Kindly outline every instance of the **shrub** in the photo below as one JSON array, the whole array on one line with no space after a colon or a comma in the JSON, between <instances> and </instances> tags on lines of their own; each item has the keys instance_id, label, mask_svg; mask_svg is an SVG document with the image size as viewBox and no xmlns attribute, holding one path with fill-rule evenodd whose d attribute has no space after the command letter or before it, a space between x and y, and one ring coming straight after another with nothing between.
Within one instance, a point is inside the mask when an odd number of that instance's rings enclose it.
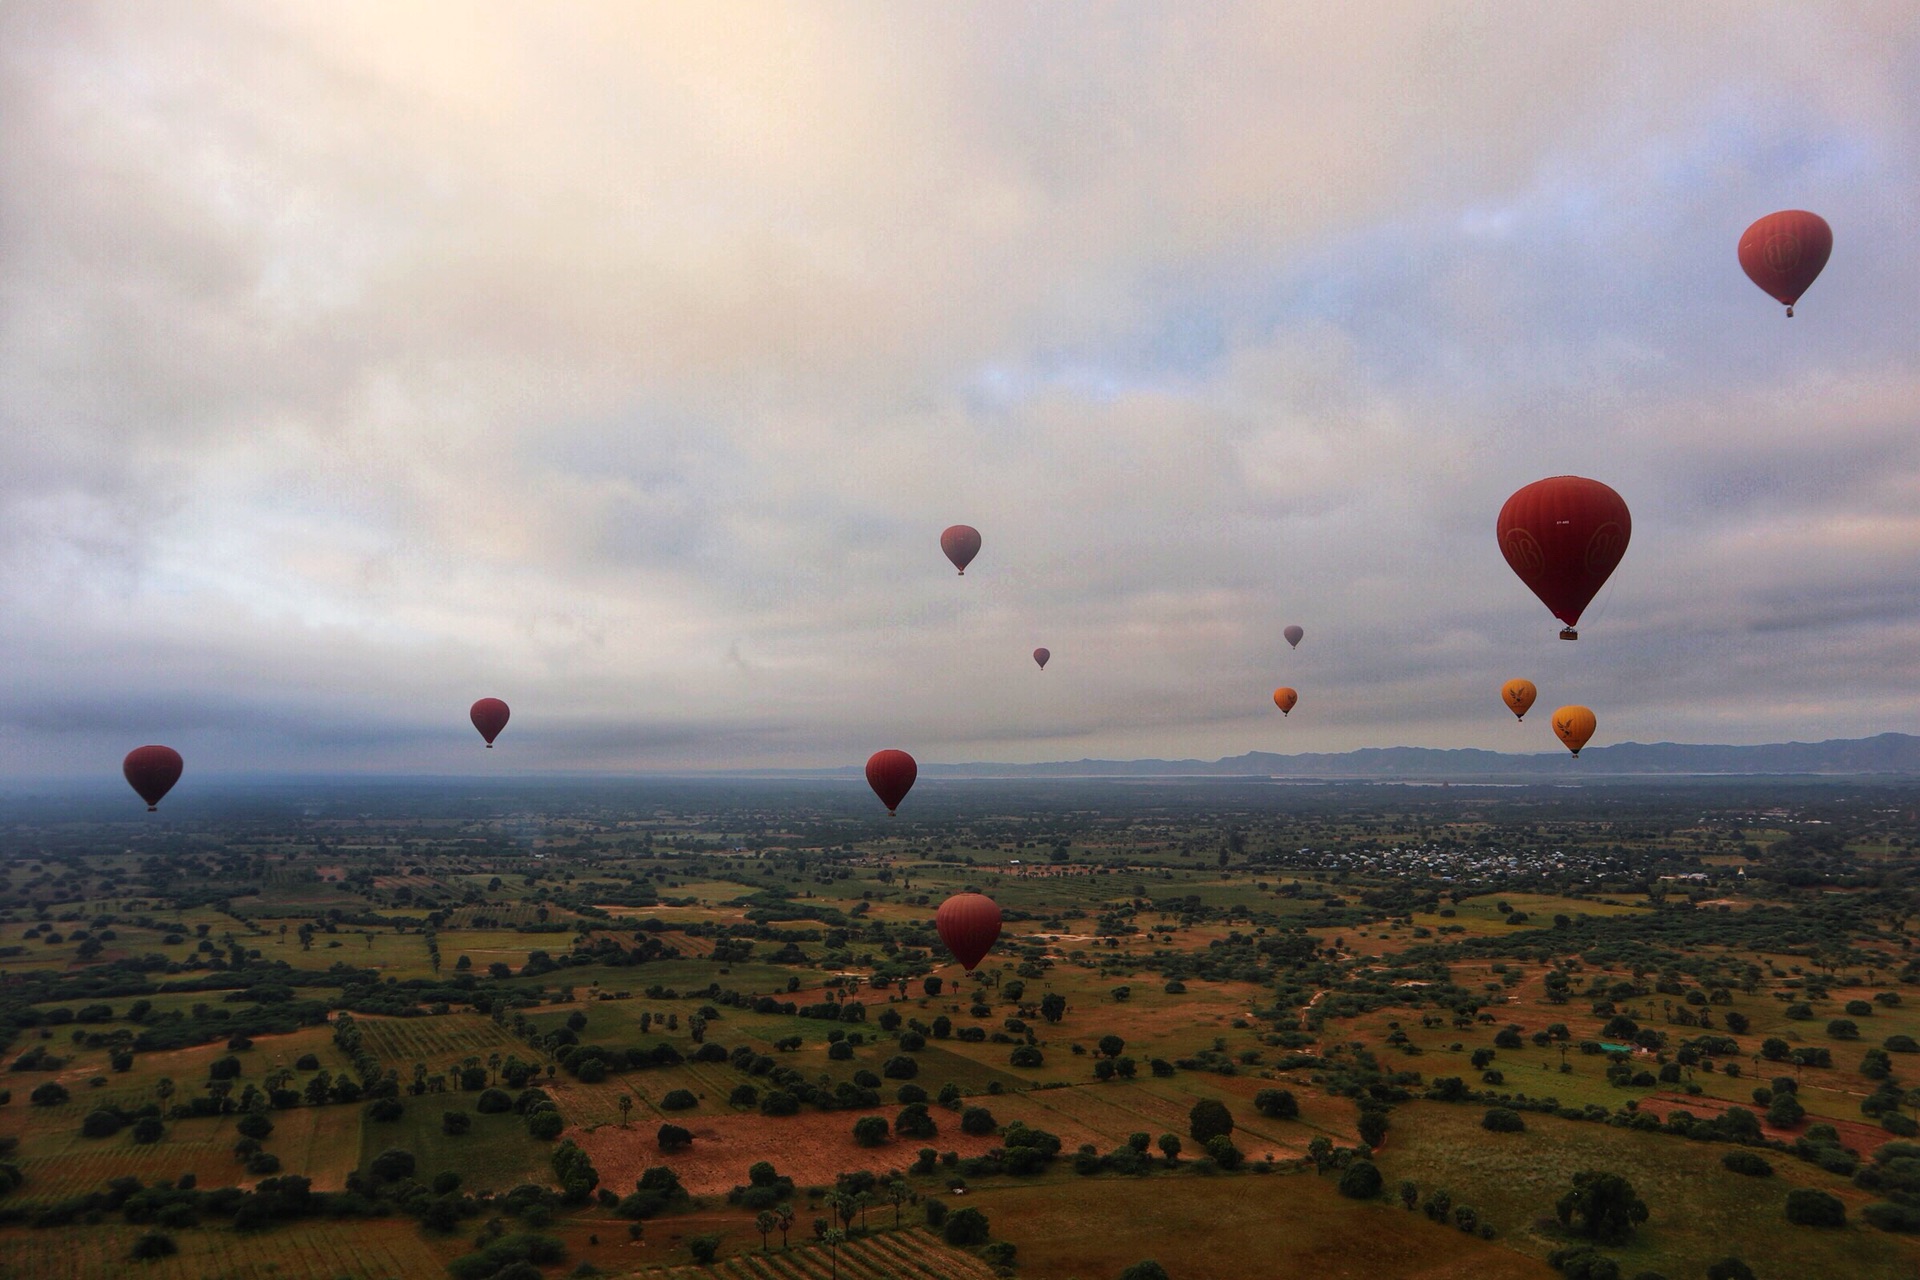
<instances>
[{"instance_id":1,"label":"shrub","mask_svg":"<svg viewBox=\"0 0 1920 1280\"><path fill-rule=\"evenodd\" d=\"M242 1116L235 1124L236 1131L244 1136L258 1140L265 1140L274 1131L274 1125L270 1118L263 1114L254 1114L250 1113Z\"/></svg>"},{"instance_id":2,"label":"shrub","mask_svg":"<svg viewBox=\"0 0 1920 1280\"><path fill-rule=\"evenodd\" d=\"M527 1132L533 1137L542 1140L551 1140L559 1136L566 1125L558 1110L550 1107L528 1114L526 1121Z\"/></svg>"},{"instance_id":3,"label":"shrub","mask_svg":"<svg viewBox=\"0 0 1920 1280\"><path fill-rule=\"evenodd\" d=\"M1383 1183L1382 1175L1370 1160L1358 1160L1351 1163L1339 1179L1338 1190L1341 1195L1355 1199L1372 1199L1380 1193Z\"/></svg>"},{"instance_id":4,"label":"shrub","mask_svg":"<svg viewBox=\"0 0 1920 1280\"><path fill-rule=\"evenodd\" d=\"M1255 1094L1254 1101L1255 1108L1262 1114L1279 1119L1295 1119L1299 1113L1298 1098L1288 1089L1264 1089Z\"/></svg>"},{"instance_id":5,"label":"shrub","mask_svg":"<svg viewBox=\"0 0 1920 1280\"><path fill-rule=\"evenodd\" d=\"M981 1107L968 1107L963 1112L961 1120L962 1131L970 1135L981 1136L993 1133L998 1126L990 1111Z\"/></svg>"},{"instance_id":6,"label":"shrub","mask_svg":"<svg viewBox=\"0 0 1920 1280\"><path fill-rule=\"evenodd\" d=\"M1524 1120L1519 1113L1509 1108L1496 1107L1488 1110L1482 1120L1482 1127L1488 1131L1507 1133L1524 1131L1526 1127Z\"/></svg>"},{"instance_id":7,"label":"shrub","mask_svg":"<svg viewBox=\"0 0 1920 1280\"><path fill-rule=\"evenodd\" d=\"M948 1243L962 1248L984 1243L988 1240L990 1233L988 1220L982 1211L969 1207L950 1214L946 1219L941 1229L943 1239Z\"/></svg>"},{"instance_id":8,"label":"shrub","mask_svg":"<svg viewBox=\"0 0 1920 1280\"><path fill-rule=\"evenodd\" d=\"M135 1260L154 1260L175 1255L178 1251L178 1245L171 1236L157 1232L143 1235L136 1240L131 1249L130 1257Z\"/></svg>"},{"instance_id":9,"label":"shrub","mask_svg":"<svg viewBox=\"0 0 1920 1280\"><path fill-rule=\"evenodd\" d=\"M695 1108L698 1104L696 1096L690 1091L685 1089L676 1089L667 1093L661 1100L660 1105L663 1110L670 1111L684 1110Z\"/></svg>"},{"instance_id":10,"label":"shrub","mask_svg":"<svg viewBox=\"0 0 1920 1280\"><path fill-rule=\"evenodd\" d=\"M416 1159L410 1151L390 1147L375 1157L368 1167L374 1177L386 1181L394 1181L413 1176L416 1166Z\"/></svg>"},{"instance_id":11,"label":"shrub","mask_svg":"<svg viewBox=\"0 0 1920 1280\"><path fill-rule=\"evenodd\" d=\"M101 1138L113 1136L123 1127L124 1121L118 1109L102 1109L89 1112L82 1122L81 1132L83 1136L91 1138Z\"/></svg>"},{"instance_id":12,"label":"shrub","mask_svg":"<svg viewBox=\"0 0 1920 1280\"><path fill-rule=\"evenodd\" d=\"M1845 1205L1839 1198L1815 1188L1796 1188L1788 1193L1785 1210L1787 1220L1795 1225L1819 1227L1840 1227L1845 1225Z\"/></svg>"},{"instance_id":13,"label":"shrub","mask_svg":"<svg viewBox=\"0 0 1920 1280\"><path fill-rule=\"evenodd\" d=\"M1771 1163L1754 1152L1741 1150L1728 1152L1722 1158L1723 1167L1734 1173L1755 1177L1765 1177L1772 1176L1774 1171Z\"/></svg>"},{"instance_id":14,"label":"shrub","mask_svg":"<svg viewBox=\"0 0 1920 1280\"><path fill-rule=\"evenodd\" d=\"M463 1111L452 1110L443 1112L442 1123L442 1132L449 1136L458 1136L467 1134L471 1130L473 1121L471 1115Z\"/></svg>"},{"instance_id":15,"label":"shrub","mask_svg":"<svg viewBox=\"0 0 1920 1280\"><path fill-rule=\"evenodd\" d=\"M481 1093L475 1101L475 1110L483 1114L500 1114L512 1110L512 1098L506 1091L498 1088L489 1088Z\"/></svg>"},{"instance_id":16,"label":"shrub","mask_svg":"<svg viewBox=\"0 0 1920 1280\"><path fill-rule=\"evenodd\" d=\"M61 1105L70 1100L70 1093L64 1086L55 1081L46 1081L35 1088L29 1096L30 1102L33 1106L48 1107Z\"/></svg>"},{"instance_id":17,"label":"shrub","mask_svg":"<svg viewBox=\"0 0 1920 1280\"><path fill-rule=\"evenodd\" d=\"M1736 1256L1728 1256L1709 1264L1706 1274L1708 1280L1756 1280L1755 1273L1743 1260Z\"/></svg>"}]
</instances>

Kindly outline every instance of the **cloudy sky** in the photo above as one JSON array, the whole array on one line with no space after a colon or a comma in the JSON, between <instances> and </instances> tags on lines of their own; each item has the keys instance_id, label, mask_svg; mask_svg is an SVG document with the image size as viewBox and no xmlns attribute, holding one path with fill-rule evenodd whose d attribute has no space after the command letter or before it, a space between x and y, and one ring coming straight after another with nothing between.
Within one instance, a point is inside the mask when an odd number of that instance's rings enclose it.
<instances>
[{"instance_id":1,"label":"cloudy sky","mask_svg":"<svg viewBox=\"0 0 1920 1280\"><path fill-rule=\"evenodd\" d=\"M1920 31L1909 0L1714 4L412 4L27 1L0 6L0 773L111 775L131 745L171 743L199 770L618 770L845 765L892 745L930 761L1177 757L1409 744L1556 751L1543 714L1516 725L1496 693L1515 674L1599 714L1597 741L1766 742L1920 730ZM1504 565L1492 529L1504 497L1535 478L1571 472L1606 480L1633 509L1633 545L1572 643ZM1747 222L1795 206L1820 211L1836 229L1834 257L1791 321L1741 274L1733 250ZM514 707L498 751L483 753L465 710L488 694ZM964 579L939 554L940 530L973 523L986 546ZM1287 720L1269 702L1279 683L1301 691Z\"/></svg>"}]
</instances>

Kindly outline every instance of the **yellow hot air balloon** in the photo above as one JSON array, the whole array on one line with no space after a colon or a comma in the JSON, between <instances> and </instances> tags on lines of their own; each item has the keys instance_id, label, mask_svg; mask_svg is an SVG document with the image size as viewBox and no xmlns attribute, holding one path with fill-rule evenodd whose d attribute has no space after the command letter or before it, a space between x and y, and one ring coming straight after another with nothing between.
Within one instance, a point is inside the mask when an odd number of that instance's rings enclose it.
<instances>
[{"instance_id":1,"label":"yellow hot air balloon","mask_svg":"<svg viewBox=\"0 0 1920 1280\"><path fill-rule=\"evenodd\" d=\"M1536 700L1537 694L1536 686L1530 681L1523 678L1517 678L1507 681L1502 687L1501 696L1508 708L1521 720Z\"/></svg>"},{"instance_id":2,"label":"yellow hot air balloon","mask_svg":"<svg viewBox=\"0 0 1920 1280\"><path fill-rule=\"evenodd\" d=\"M1297 703L1298 699L1297 691L1290 687L1281 687L1274 690L1273 699L1276 705L1286 716Z\"/></svg>"},{"instance_id":3,"label":"yellow hot air balloon","mask_svg":"<svg viewBox=\"0 0 1920 1280\"><path fill-rule=\"evenodd\" d=\"M1592 736L1597 726L1596 717L1589 708L1577 705L1562 706L1553 713L1552 724L1555 733L1576 757Z\"/></svg>"}]
</instances>

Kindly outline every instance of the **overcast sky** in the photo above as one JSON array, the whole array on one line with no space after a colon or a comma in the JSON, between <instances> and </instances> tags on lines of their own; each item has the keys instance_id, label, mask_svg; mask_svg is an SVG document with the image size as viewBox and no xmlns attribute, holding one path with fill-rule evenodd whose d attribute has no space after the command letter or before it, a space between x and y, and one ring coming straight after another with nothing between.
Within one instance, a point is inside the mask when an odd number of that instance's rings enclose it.
<instances>
[{"instance_id":1,"label":"overcast sky","mask_svg":"<svg viewBox=\"0 0 1920 1280\"><path fill-rule=\"evenodd\" d=\"M1544 711L1577 701L1597 711L1596 741L1768 742L1920 731L1920 30L1911 3L863 4L44 3L0 5L0 772L112 775L132 745L173 744L194 770L536 771L840 766L897 746L928 762L1202 756L1411 745L1556 751ZM1604 479L1631 505L1633 543L1571 645L1498 553L1494 516L1514 488L1563 472ZM1735 241L1753 218L1797 206L1833 224L1835 253L1791 321L1740 272ZM985 549L963 578L940 556L939 532L958 521L980 528ZM505 698L514 720L490 754L466 720L475 697ZM1518 674L1539 684L1542 709L1516 725L1497 689ZM1280 683L1301 693L1288 719L1269 700Z\"/></svg>"}]
</instances>

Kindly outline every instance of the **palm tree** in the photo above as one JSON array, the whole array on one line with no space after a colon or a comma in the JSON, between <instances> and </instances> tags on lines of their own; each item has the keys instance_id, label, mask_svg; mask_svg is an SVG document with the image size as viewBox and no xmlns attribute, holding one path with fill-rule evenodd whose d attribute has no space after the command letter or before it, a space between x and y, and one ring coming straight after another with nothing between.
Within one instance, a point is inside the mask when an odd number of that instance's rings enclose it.
<instances>
[{"instance_id":1,"label":"palm tree","mask_svg":"<svg viewBox=\"0 0 1920 1280\"><path fill-rule=\"evenodd\" d=\"M846 1238L845 1232L838 1228L830 1228L823 1234L823 1242L829 1247L831 1270L831 1280L837 1280L837 1248Z\"/></svg>"},{"instance_id":2,"label":"palm tree","mask_svg":"<svg viewBox=\"0 0 1920 1280\"><path fill-rule=\"evenodd\" d=\"M889 1202L894 1206L896 1213L896 1228L900 1227L900 1214L901 1206L911 1198L912 1193L910 1187L902 1179L896 1178L889 1181L886 1188L886 1196Z\"/></svg>"},{"instance_id":3,"label":"palm tree","mask_svg":"<svg viewBox=\"0 0 1920 1280\"><path fill-rule=\"evenodd\" d=\"M755 1218L755 1227L762 1236L763 1244L763 1253L768 1251L768 1238L771 1232L779 1226L780 1219L773 1210L761 1210Z\"/></svg>"},{"instance_id":4,"label":"palm tree","mask_svg":"<svg viewBox=\"0 0 1920 1280\"><path fill-rule=\"evenodd\" d=\"M162 1077L155 1083L155 1091L158 1098L163 1105L173 1096L176 1087L172 1077Z\"/></svg>"},{"instance_id":5,"label":"palm tree","mask_svg":"<svg viewBox=\"0 0 1920 1280\"><path fill-rule=\"evenodd\" d=\"M502 1056L498 1051L494 1051L487 1057L487 1065L490 1071L490 1083L497 1083L498 1073L502 1064Z\"/></svg>"},{"instance_id":6,"label":"palm tree","mask_svg":"<svg viewBox=\"0 0 1920 1280\"><path fill-rule=\"evenodd\" d=\"M783 1203L776 1206L773 1211L778 1221L778 1226L783 1238L783 1250L789 1249L788 1234L796 1216L794 1206L790 1203Z\"/></svg>"},{"instance_id":7,"label":"palm tree","mask_svg":"<svg viewBox=\"0 0 1920 1280\"><path fill-rule=\"evenodd\" d=\"M632 1095L623 1093L619 1096L618 1104L622 1114L622 1127L626 1126L628 1122L628 1117L633 1105Z\"/></svg>"}]
</instances>

